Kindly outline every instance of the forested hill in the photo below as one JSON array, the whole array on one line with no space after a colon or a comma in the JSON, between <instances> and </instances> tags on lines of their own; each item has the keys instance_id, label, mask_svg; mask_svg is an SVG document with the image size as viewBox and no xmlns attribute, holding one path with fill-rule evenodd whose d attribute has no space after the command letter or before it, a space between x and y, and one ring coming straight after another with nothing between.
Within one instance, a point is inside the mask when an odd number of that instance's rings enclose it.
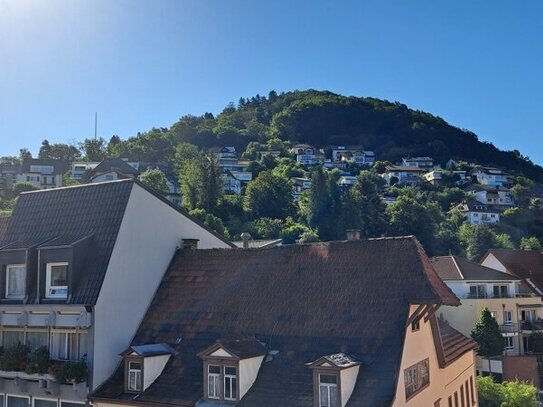
<instances>
[{"instance_id":1,"label":"forested hill","mask_svg":"<svg viewBox=\"0 0 543 407\"><path fill-rule=\"evenodd\" d=\"M242 152L250 141L265 143L272 136L286 141L305 143L321 147L337 144L362 144L365 149L375 151L378 160L398 161L405 156L431 156L439 163L443 164L451 158L503 168L513 173L520 173L537 181L543 181L543 168L533 163L517 151L501 151L490 143L479 141L476 134L450 125L440 118L424 112L410 109L404 104L371 98L348 97L325 91L306 90L282 93L270 92L267 97L258 95L250 98L241 98L236 106L232 103L215 117L208 113L202 116L184 116L169 129L156 129L120 143L117 153L124 156L138 154L135 158L153 161L157 159L168 160L172 143L187 141L203 148L232 145Z\"/></svg>"}]
</instances>

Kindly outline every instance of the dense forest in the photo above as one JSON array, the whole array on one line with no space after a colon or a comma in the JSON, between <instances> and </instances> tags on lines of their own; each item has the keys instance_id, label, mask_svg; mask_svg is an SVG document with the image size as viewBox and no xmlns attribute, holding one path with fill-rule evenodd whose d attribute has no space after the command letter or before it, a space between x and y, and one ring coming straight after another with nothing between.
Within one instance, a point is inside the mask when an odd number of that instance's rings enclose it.
<instances>
[{"instance_id":1,"label":"dense forest","mask_svg":"<svg viewBox=\"0 0 543 407\"><path fill-rule=\"evenodd\" d=\"M228 238L239 239L242 232L250 232L254 239L282 238L285 243L343 239L347 228L359 228L363 237L416 235L431 255L455 253L477 260L489 247L524 248L540 249L543 238L543 204L533 191L543 179L543 169L517 151L501 151L490 143L480 142L474 133L451 126L440 118L427 113L410 109L401 103L369 98L346 97L328 92L310 90L241 98L235 106L232 102L219 115L183 116L169 128L155 128L124 140L115 135L108 139L86 139L77 146L42 141L39 158L98 161L108 157L119 157L150 164L139 179L159 192L167 194L167 179L177 181L181 188L182 204L191 214ZM478 165L498 166L511 174L514 184L511 191L517 206L504 210L497 225L469 225L460 213L450 210L459 203L472 198L450 180L439 186L424 183L418 186L387 186L380 176L386 163L395 162L406 156L431 156L441 166L451 159L461 163L467 171ZM371 168L349 167L348 172L358 178L350 189L338 186L341 170L326 171L320 166L307 167L297 163L289 148L293 143L306 143L322 149L328 156L332 144L356 144L375 152L378 161ZM235 146L240 157L250 161L248 168L254 178L236 195L223 194L220 174L211 147ZM28 185L15 185L0 201L0 209L8 214L18 193L32 187ZM311 187L303 192L297 202L292 197L293 176L311 179ZM30 156L29 150L23 148L19 157L1 157L1 163L14 163ZM257 153L272 150L279 153L279 157ZM394 202L386 206L383 197L391 198ZM67 173L66 182L71 182Z\"/></svg>"}]
</instances>

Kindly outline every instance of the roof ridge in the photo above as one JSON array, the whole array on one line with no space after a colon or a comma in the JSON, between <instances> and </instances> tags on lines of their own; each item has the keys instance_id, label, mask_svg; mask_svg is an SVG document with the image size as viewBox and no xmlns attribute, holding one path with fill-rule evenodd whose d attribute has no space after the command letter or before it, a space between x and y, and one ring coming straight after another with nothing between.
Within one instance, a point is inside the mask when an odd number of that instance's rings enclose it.
<instances>
[{"instance_id":1,"label":"roof ridge","mask_svg":"<svg viewBox=\"0 0 543 407\"><path fill-rule=\"evenodd\" d=\"M98 186L108 184L126 182L134 182L134 179L123 179L121 180L113 180L101 182L92 183L88 183L75 185L66 186L54 188L34 190L32 191L27 191L20 193L25 195L28 194L41 193L52 192L62 190L81 188L87 187Z\"/></svg>"},{"instance_id":2,"label":"roof ridge","mask_svg":"<svg viewBox=\"0 0 543 407\"><path fill-rule=\"evenodd\" d=\"M459 275L460 275L462 280L465 280L465 278L458 264L454 255L451 255L452 260L454 264L458 271Z\"/></svg>"}]
</instances>

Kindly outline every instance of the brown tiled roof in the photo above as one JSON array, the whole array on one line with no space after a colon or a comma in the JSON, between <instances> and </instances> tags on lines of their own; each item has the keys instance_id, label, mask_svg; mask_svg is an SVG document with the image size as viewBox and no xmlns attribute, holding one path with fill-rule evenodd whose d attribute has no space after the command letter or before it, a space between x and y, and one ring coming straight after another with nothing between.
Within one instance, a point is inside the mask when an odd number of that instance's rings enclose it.
<instances>
[{"instance_id":1,"label":"brown tiled roof","mask_svg":"<svg viewBox=\"0 0 543 407\"><path fill-rule=\"evenodd\" d=\"M326 355L346 352L361 363L360 373L348 406L378 407L391 405L395 392L395 379L399 370L409 305L413 303L458 305L459 301L437 275L419 243L413 237L284 246L266 249L230 250L223 249L179 251L165 276L149 310L136 335L132 345L162 342L170 344L176 352L158 379L138 397L138 401L153 404L193 405L203 396L202 379L202 361L197 355L221 338L252 336L263 342L271 353L261 367L254 385L237 406L313 406L312 373L306 364ZM93 399L125 399L129 396L123 393L123 369L121 365L114 376L93 394Z\"/></svg>"},{"instance_id":2,"label":"brown tiled roof","mask_svg":"<svg viewBox=\"0 0 543 407\"><path fill-rule=\"evenodd\" d=\"M467 352L469 352L477 348L477 343L472 339L467 337L450 326L447 322L440 318L434 316L431 320L431 326L434 338L439 364L441 368L445 367L456 360Z\"/></svg>"},{"instance_id":3,"label":"brown tiled roof","mask_svg":"<svg viewBox=\"0 0 543 407\"><path fill-rule=\"evenodd\" d=\"M440 256L432 259L432 263L439 276L444 280L466 280L489 281L513 281L520 280L520 278L479 264L457 256Z\"/></svg>"},{"instance_id":4,"label":"brown tiled roof","mask_svg":"<svg viewBox=\"0 0 543 407\"><path fill-rule=\"evenodd\" d=\"M483 260L490 254L494 255L505 267L508 272L522 279L529 279L537 286L539 290L543 290L543 255L541 252L533 250L490 249L483 258Z\"/></svg>"}]
</instances>

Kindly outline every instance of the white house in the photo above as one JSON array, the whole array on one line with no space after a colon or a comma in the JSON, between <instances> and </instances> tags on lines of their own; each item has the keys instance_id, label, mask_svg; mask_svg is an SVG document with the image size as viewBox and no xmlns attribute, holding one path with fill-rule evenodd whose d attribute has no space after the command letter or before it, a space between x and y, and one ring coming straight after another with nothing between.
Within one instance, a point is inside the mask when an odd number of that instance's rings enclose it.
<instances>
[{"instance_id":1,"label":"white house","mask_svg":"<svg viewBox=\"0 0 543 407\"><path fill-rule=\"evenodd\" d=\"M291 179L293 187L293 191L292 195L294 200L298 200L301 196L304 190L307 190L311 188L311 179L307 178L299 177L292 177Z\"/></svg>"},{"instance_id":2,"label":"white house","mask_svg":"<svg viewBox=\"0 0 543 407\"><path fill-rule=\"evenodd\" d=\"M466 202L461 203L452 209L451 212L457 212L462 213L470 224L475 225L485 223L498 223L500 219L500 210L495 207L491 205L487 205L480 202L471 200L464 201Z\"/></svg>"},{"instance_id":3,"label":"white house","mask_svg":"<svg viewBox=\"0 0 543 407\"><path fill-rule=\"evenodd\" d=\"M474 197L475 200L484 204L488 205L492 205L504 207L509 207L514 206L514 199L509 189L501 186L497 186L474 184L470 184L465 190L465 192Z\"/></svg>"},{"instance_id":4,"label":"white house","mask_svg":"<svg viewBox=\"0 0 543 407\"><path fill-rule=\"evenodd\" d=\"M415 166L386 166L385 171L381 176L386 181L388 185L396 184L400 185L415 184L420 184L423 180L422 176L424 173L426 171Z\"/></svg>"},{"instance_id":5,"label":"white house","mask_svg":"<svg viewBox=\"0 0 543 407\"><path fill-rule=\"evenodd\" d=\"M403 158L402 159L402 166L410 167L414 167L428 171L430 171L434 166L434 162L433 158L429 157L405 157Z\"/></svg>"},{"instance_id":6,"label":"white house","mask_svg":"<svg viewBox=\"0 0 543 407\"><path fill-rule=\"evenodd\" d=\"M46 359L31 365L32 372L25 369L26 356L20 361L16 360L0 371L0 399L6 401L5 407L27 406L64 407L84 406L88 394L112 374L120 359L117 355L129 345L172 258L180 250L190 250L197 244L202 248L231 248L232 244L134 179L23 193L19 198L0 240L0 331L0 337L4 353L23 343L32 351L45 352Z\"/></svg>"},{"instance_id":7,"label":"white house","mask_svg":"<svg viewBox=\"0 0 543 407\"><path fill-rule=\"evenodd\" d=\"M482 185L494 186L507 187L511 187L511 182L507 174L500 169L491 167L477 167L471 171L469 174L476 178L478 183Z\"/></svg>"},{"instance_id":8,"label":"white house","mask_svg":"<svg viewBox=\"0 0 543 407\"><path fill-rule=\"evenodd\" d=\"M291 148L291 152L296 155L296 161L303 165L317 165L324 162L324 156L321 151L314 147L307 144L296 144Z\"/></svg>"},{"instance_id":9,"label":"white house","mask_svg":"<svg viewBox=\"0 0 543 407\"><path fill-rule=\"evenodd\" d=\"M63 175L69 170L69 164L67 160L47 159L39 159L32 158L28 159L24 159L20 169L20 173L16 175L16 182L28 182L40 189L46 189L55 188L63 186Z\"/></svg>"}]
</instances>

